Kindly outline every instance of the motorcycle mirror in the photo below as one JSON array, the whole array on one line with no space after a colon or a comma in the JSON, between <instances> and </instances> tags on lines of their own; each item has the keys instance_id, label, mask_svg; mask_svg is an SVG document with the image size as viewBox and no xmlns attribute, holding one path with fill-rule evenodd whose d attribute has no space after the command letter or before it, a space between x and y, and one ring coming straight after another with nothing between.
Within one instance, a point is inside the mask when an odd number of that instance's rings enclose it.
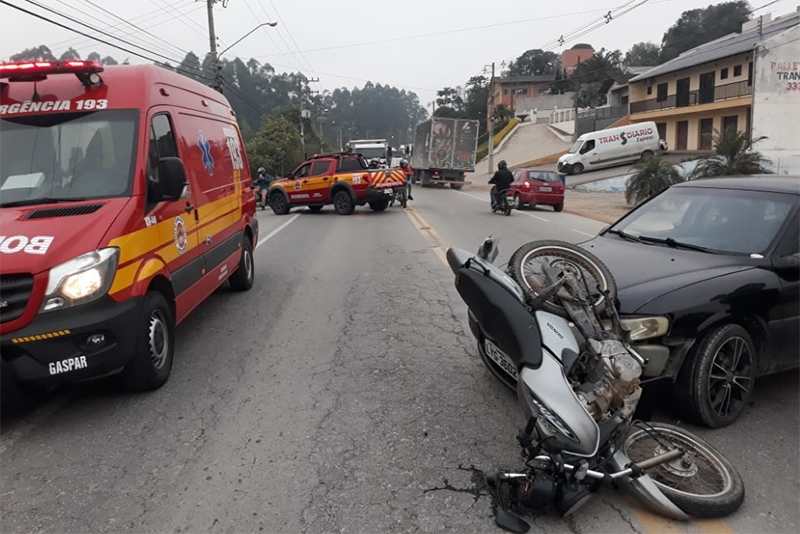
<instances>
[{"instance_id":1,"label":"motorcycle mirror","mask_svg":"<svg viewBox=\"0 0 800 534\"><path fill-rule=\"evenodd\" d=\"M498 509L496 514L495 521L498 526L503 529L512 532L523 534L528 532L530 528L529 524L518 516L510 512L503 509Z\"/></svg>"}]
</instances>

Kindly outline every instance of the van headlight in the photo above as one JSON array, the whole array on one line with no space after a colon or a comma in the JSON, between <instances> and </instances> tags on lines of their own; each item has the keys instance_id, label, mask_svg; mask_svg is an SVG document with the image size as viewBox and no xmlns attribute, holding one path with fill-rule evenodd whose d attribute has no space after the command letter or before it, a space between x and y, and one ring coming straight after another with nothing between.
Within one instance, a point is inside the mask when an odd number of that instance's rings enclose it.
<instances>
[{"instance_id":1,"label":"van headlight","mask_svg":"<svg viewBox=\"0 0 800 534\"><path fill-rule=\"evenodd\" d=\"M107 293L115 276L119 255L119 248L111 247L93 251L82 255L54 267L49 271L49 278L41 311L45 312L72 307L99 299Z\"/></svg>"},{"instance_id":2,"label":"van headlight","mask_svg":"<svg viewBox=\"0 0 800 534\"><path fill-rule=\"evenodd\" d=\"M668 317L658 316L651 316L647 317L621 317L620 320L623 326L630 330L630 341L640 341L660 337L666 334L669 330L670 323ZM612 322L608 319L603 319L602 326L607 330L611 330L612 326Z\"/></svg>"}]
</instances>

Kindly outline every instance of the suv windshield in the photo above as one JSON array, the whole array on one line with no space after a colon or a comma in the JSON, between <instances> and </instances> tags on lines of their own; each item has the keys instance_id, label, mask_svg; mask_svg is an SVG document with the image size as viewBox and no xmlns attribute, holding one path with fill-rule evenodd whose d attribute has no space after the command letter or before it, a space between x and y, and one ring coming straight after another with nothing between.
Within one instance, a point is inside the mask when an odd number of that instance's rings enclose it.
<instances>
[{"instance_id":1,"label":"suv windshield","mask_svg":"<svg viewBox=\"0 0 800 534\"><path fill-rule=\"evenodd\" d=\"M796 201L792 196L775 193L716 188L677 187L668 190L636 210L629 216L609 229L612 234L622 232L622 236L650 243L662 242L669 246L693 248L701 247L710 251L747 254L760 254L766 251L787 219Z\"/></svg>"},{"instance_id":2,"label":"suv windshield","mask_svg":"<svg viewBox=\"0 0 800 534\"><path fill-rule=\"evenodd\" d=\"M22 116L0 120L0 205L31 204L77 199L118 197L131 195L138 116L137 110L103 110L84 113L66 113Z\"/></svg>"}]
</instances>

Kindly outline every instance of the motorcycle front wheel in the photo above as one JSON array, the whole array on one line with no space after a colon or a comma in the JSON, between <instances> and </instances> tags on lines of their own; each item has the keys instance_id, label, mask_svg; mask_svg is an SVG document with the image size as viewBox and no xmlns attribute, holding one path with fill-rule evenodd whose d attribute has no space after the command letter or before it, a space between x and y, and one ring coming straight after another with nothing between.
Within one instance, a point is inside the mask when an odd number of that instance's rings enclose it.
<instances>
[{"instance_id":1,"label":"motorcycle front wheel","mask_svg":"<svg viewBox=\"0 0 800 534\"><path fill-rule=\"evenodd\" d=\"M508 264L508 274L524 289L528 289L536 296L548 286L543 269L545 263L569 272L585 283L594 308L602 312L605 305L605 294L606 290L611 300L616 299L617 289L613 276L607 266L593 254L582 248L564 241L554 240L540 240L530 242L522 246L513 253ZM541 304L546 311L569 319L568 311L561 305L556 295Z\"/></svg>"},{"instance_id":2,"label":"motorcycle front wheel","mask_svg":"<svg viewBox=\"0 0 800 534\"><path fill-rule=\"evenodd\" d=\"M623 445L623 452L634 462L640 462L678 447L686 453L680 458L645 471L666 497L687 514L700 518L714 518L728 515L737 510L744 501L745 491L741 477L731 462L710 444L701 438L681 428L662 423L649 423L648 429L636 427L630 431Z\"/></svg>"}]
</instances>

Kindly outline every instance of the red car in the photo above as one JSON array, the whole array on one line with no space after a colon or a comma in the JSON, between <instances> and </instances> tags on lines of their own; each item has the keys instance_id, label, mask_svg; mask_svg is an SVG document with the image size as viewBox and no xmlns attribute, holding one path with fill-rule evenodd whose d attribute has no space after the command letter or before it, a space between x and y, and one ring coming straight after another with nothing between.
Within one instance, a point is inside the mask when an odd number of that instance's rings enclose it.
<instances>
[{"instance_id":1,"label":"red car","mask_svg":"<svg viewBox=\"0 0 800 534\"><path fill-rule=\"evenodd\" d=\"M513 171L514 181L511 185L511 190L515 191L513 199L515 209L521 209L526 206L533 207L537 205L547 205L552 206L556 212L562 211L564 204L565 189L557 173L549 170L543 170L532 168L522 168Z\"/></svg>"}]
</instances>

